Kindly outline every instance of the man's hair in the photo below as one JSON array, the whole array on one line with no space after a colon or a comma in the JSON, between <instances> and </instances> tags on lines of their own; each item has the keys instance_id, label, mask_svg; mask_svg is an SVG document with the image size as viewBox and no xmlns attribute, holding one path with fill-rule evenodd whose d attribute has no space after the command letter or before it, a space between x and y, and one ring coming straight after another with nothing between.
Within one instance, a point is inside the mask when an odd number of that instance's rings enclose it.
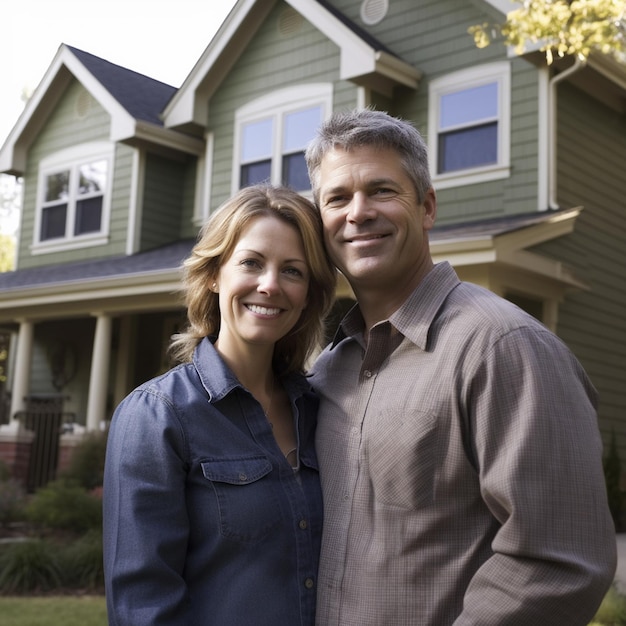
<instances>
[{"instance_id":1,"label":"man's hair","mask_svg":"<svg viewBox=\"0 0 626 626\"><path fill-rule=\"evenodd\" d=\"M321 162L327 153L336 148L348 151L364 146L393 150L398 153L403 169L413 183L419 204L423 202L432 184L429 168L427 148L422 136L414 126L405 120L393 117L385 112L367 109L334 113L320 128L306 150L305 157L313 192L314 201L319 205L320 182L319 177Z\"/></svg>"}]
</instances>

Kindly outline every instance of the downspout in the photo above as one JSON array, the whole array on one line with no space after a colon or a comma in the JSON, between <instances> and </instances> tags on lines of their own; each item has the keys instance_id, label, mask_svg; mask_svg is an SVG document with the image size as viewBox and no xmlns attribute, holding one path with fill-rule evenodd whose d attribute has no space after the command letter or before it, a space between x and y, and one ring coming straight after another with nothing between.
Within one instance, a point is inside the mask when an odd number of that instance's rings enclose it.
<instances>
[{"instance_id":1,"label":"downspout","mask_svg":"<svg viewBox=\"0 0 626 626\"><path fill-rule=\"evenodd\" d=\"M549 117L549 136L548 155L549 165L548 198L549 208L555 210L560 208L556 200L557 190L557 100L556 94L557 92L557 84L581 68L583 63L577 55L573 65L560 73L555 75L549 82L549 109L548 113Z\"/></svg>"}]
</instances>

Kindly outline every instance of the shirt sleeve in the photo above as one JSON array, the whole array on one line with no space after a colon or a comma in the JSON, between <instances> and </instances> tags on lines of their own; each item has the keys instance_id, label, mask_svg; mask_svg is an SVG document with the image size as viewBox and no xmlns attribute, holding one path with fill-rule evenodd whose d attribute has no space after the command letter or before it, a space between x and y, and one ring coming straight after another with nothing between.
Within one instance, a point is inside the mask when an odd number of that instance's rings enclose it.
<instances>
[{"instance_id":1,"label":"shirt sleeve","mask_svg":"<svg viewBox=\"0 0 626 626\"><path fill-rule=\"evenodd\" d=\"M187 544L189 523L185 505L184 489L186 472L183 435L173 407L163 398L146 390L137 390L125 399L115 412L109 432L105 468L103 497L105 582L109 624L113 626L135 626L180 625L190 623L185 611L187 589L182 576Z\"/></svg>"},{"instance_id":2,"label":"shirt sleeve","mask_svg":"<svg viewBox=\"0 0 626 626\"><path fill-rule=\"evenodd\" d=\"M482 498L501 526L492 544L493 556L479 568L467 589L462 614L454 621L455 626L507 626L535 624L583 626L589 623L613 579L616 563L615 529L608 509L602 462L602 447L595 410L596 394L580 365L558 338L548 332L520 329L506 334L481 360L472 383L469 401Z\"/></svg>"}]
</instances>

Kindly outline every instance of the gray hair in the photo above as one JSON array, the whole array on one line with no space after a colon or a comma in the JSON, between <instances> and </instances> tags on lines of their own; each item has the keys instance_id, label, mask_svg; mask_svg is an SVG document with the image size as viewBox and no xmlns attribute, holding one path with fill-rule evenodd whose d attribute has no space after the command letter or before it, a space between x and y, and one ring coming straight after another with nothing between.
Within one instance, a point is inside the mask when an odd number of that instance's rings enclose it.
<instances>
[{"instance_id":1,"label":"gray hair","mask_svg":"<svg viewBox=\"0 0 626 626\"><path fill-rule=\"evenodd\" d=\"M427 147L421 134L411 123L391 116L385 112L367 109L334 113L329 120L322 124L315 137L307 147L305 157L315 202L319 205L320 179L320 168L323 158L329 151L338 148L348 151L363 146L371 146L383 149L391 149L397 152L403 169L412 182L416 191L418 202L422 203L432 185L428 161Z\"/></svg>"}]
</instances>

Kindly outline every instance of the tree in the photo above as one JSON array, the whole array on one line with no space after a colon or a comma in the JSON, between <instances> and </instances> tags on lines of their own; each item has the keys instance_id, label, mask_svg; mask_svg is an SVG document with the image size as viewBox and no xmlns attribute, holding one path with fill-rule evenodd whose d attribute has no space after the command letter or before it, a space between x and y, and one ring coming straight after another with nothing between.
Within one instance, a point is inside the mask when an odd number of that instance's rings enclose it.
<instances>
[{"instance_id":1,"label":"tree","mask_svg":"<svg viewBox=\"0 0 626 626\"><path fill-rule=\"evenodd\" d=\"M15 240L13 236L6 234L0 233L0 272L4 272L12 270L14 265L15 247Z\"/></svg>"},{"instance_id":2,"label":"tree","mask_svg":"<svg viewBox=\"0 0 626 626\"><path fill-rule=\"evenodd\" d=\"M626 0L526 0L519 2L512 0L518 7L507 14L504 24L485 24L471 26L468 32L473 35L476 45L480 48L488 46L492 41L501 38L504 44L515 48L516 54L523 54L528 44L538 45L540 50L546 54L548 64L552 63L555 54L560 57L575 55L584 62L593 51L612 55L622 61L626 59Z\"/></svg>"}]
</instances>

